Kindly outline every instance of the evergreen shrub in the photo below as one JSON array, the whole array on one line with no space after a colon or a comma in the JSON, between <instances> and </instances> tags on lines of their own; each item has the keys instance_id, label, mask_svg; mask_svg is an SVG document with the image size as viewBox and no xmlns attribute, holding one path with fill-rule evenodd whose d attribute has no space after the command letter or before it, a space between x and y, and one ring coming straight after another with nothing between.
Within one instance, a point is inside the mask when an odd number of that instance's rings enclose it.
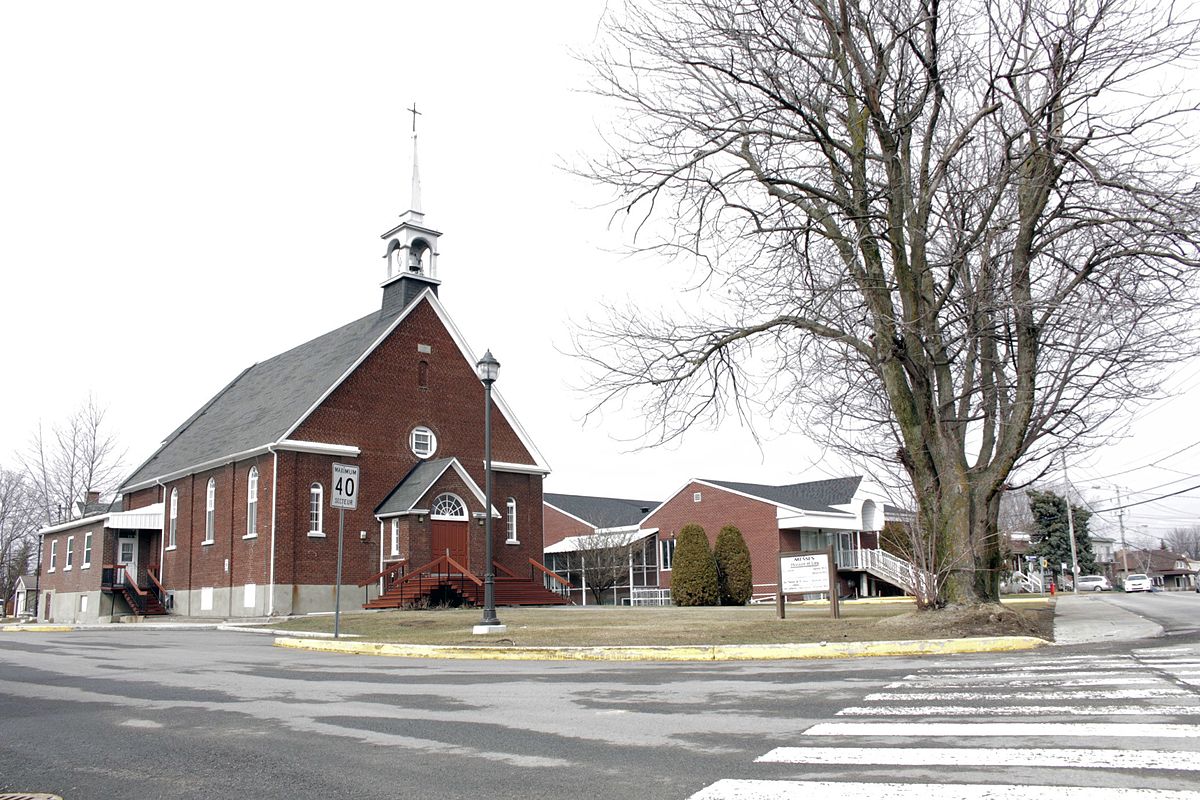
<instances>
[{"instance_id":1,"label":"evergreen shrub","mask_svg":"<svg viewBox=\"0 0 1200 800\"><path fill-rule=\"evenodd\" d=\"M753 590L751 561L747 545L739 529L733 525L726 525L721 530L717 538L714 553L718 575L718 592L720 605L745 605L750 599Z\"/></svg>"},{"instance_id":2,"label":"evergreen shrub","mask_svg":"<svg viewBox=\"0 0 1200 800\"><path fill-rule=\"evenodd\" d=\"M684 526L676 536L676 544L672 565L672 575L671 590L673 603L678 606L705 606L716 605L719 600L716 564L704 529L700 525L692 523Z\"/></svg>"}]
</instances>

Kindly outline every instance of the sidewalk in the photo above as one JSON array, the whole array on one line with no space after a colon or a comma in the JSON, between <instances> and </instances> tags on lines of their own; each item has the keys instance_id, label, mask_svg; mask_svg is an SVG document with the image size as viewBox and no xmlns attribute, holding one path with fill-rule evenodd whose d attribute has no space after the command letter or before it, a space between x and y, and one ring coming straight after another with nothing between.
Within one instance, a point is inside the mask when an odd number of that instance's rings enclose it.
<instances>
[{"instance_id":1,"label":"sidewalk","mask_svg":"<svg viewBox=\"0 0 1200 800\"><path fill-rule=\"evenodd\" d=\"M1106 595L1102 593L1073 594L1065 593L1058 596L1056 603L1054 632L1056 645L1068 645L1098 642L1128 641L1159 636L1164 632L1162 627L1136 614L1105 601Z\"/></svg>"}]
</instances>

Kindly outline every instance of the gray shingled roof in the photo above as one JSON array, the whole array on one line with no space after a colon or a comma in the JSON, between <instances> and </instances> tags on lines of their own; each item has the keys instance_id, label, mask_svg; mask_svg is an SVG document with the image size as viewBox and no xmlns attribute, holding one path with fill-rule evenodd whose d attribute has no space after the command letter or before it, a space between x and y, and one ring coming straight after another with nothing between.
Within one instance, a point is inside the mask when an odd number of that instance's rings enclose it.
<instances>
[{"instance_id":1,"label":"gray shingled roof","mask_svg":"<svg viewBox=\"0 0 1200 800\"><path fill-rule=\"evenodd\" d=\"M386 330L404 309L375 312L272 358L249 367L190 417L164 441L157 451L125 481L125 486L131 486L211 461L278 441Z\"/></svg>"},{"instance_id":2,"label":"gray shingled roof","mask_svg":"<svg viewBox=\"0 0 1200 800\"><path fill-rule=\"evenodd\" d=\"M421 461L408 473L376 508L374 514L380 517L405 513L411 510L420 499L453 462L455 458L443 458L433 460Z\"/></svg>"},{"instance_id":3,"label":"gray shingled roof","mask_svg":"<svg viewBox=\"0 0 1200 800\"><path fill-rule=\"evenodd\" d=\"M845 513L831 506L850 504L862 480L861 476L856 476L778 486L773 486L704 479L704 482L763 499L770 502L806 511Z\"/></svg>"},{"instance_id":4,"label":"gray shingled roof","mask_svg":"<svg viewBox=\"0 0 1200 800\"><path fill-rule=\"evenodd\" d=\"M649 511L657 507L661 501L651 501L549 493L544 493L543 497L545 502L584 521L593 526L602 528L619 527L638 524L647 516Z\"/></svg>"}]
</instances>

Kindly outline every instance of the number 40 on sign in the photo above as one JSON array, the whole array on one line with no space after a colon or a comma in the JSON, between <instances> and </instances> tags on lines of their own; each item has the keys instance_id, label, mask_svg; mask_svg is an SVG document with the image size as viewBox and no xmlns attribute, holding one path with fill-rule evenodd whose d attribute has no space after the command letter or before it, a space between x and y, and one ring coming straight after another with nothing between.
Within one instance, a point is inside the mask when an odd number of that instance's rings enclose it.
<instances>
[{"instance_id":1,"label":"number 40 on sign","mask_svg":"<svg viewBox=\"0 0 1200 800\"><path fill-rule=\"evenodd\" d=\"M352 510L357 510L357 501L359 481L359 467L351 465L333 463L331 507Z\"/></svg>"}]
</instances>

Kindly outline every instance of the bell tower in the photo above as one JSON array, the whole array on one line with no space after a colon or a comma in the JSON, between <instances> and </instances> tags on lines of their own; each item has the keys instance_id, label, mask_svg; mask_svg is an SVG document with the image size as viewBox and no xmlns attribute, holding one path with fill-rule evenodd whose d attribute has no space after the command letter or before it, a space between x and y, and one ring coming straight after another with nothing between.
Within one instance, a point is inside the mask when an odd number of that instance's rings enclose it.
<instances>
[{"instance_id":1,"label":"bell tower","mask_svg":"<svg viewBox=\"0 0 1200 800\"><path fill-rule=\"evenodd\" d=\"M386 243L384 256L387 266L386 278L381 285L384 289L383 311L397 311L407 305L426 288L432 288L436 294L440 281L437 277L437 244L440 233L425 224L421 203L416 124L419 113L415 104L408 110L412 115L412 158L410 206L401 216L399 224L381 236Z\"/></svg>"}]
</instances>

